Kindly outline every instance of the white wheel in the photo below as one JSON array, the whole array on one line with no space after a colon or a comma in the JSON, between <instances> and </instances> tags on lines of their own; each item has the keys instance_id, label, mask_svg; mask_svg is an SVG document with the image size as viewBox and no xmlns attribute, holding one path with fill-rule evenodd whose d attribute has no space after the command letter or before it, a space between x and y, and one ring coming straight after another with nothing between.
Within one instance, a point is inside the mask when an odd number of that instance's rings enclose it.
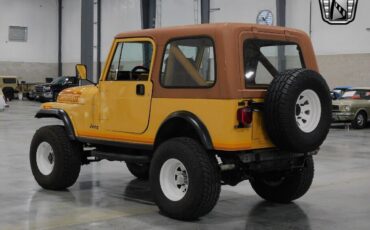
<instances>
[{"instance_id":1,"label":"white wheel","mask_svg":"<svg viewBox=\"0 0 370 230\"><path fill-rule=\"evenodd\" d=\"M178 201L182 199L185 195L188 189L189 181L188 173L184 165L177 159L171 158L166 161L161 167L160 172L159 178L160 180L160 184L162 191L167 198L172 201Z\"/></svg>"},{"instance_id":2,"label":"white wheel","mask_svg":"<svg viewBox=\"0 0 370 230\"><path fill-rule=\"evenodd\" d=\"M50 144L46 142L41 142L37 149L36 156L36 160L37 166L40 172L45 176L50 175L54 168L55 160L55 155L53 150Z\"/></svg>"},{"instance_id":3,"label":"white wheel","mask_svg":"<svg viewBox=\"0 0 370 230\"><path fill-rule=\"evenodd\" d=\"M320 121L321 115L321 104L320 99L317 94L313 90L307 89L302 92L298 97L297 101L296 102L295 113L296 121L298 126L302 131L306 133L310 133L316 129Z\"/></svg>"}]
</instances>

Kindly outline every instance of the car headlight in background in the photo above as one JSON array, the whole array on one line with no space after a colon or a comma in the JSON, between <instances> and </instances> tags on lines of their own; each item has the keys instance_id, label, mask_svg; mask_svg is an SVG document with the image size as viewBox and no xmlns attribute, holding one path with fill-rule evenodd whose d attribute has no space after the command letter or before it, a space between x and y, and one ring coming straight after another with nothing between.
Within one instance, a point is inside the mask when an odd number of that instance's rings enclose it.
<instances>
[{"instance_id":1,"label":"car headlight in background","mask_svg":"<svg viewBox=\"0 0 370 230\"><path fill-rule=\"evenodd\" d=\"M50 91L51 89L49 86L48 87L44 87L44 91Z\"/></svg>"},{"instance_id":2,"label":"car headlight in background","mask_svg":"<svg viewBox=\"0 0 370 230\"><path fill-rule=\"evenodd\" d=\"M350 106L348 105L344 105L346 106L343 106L344 111L345 111L349 112L350 110Z\"/></svg>"}]
</instances>

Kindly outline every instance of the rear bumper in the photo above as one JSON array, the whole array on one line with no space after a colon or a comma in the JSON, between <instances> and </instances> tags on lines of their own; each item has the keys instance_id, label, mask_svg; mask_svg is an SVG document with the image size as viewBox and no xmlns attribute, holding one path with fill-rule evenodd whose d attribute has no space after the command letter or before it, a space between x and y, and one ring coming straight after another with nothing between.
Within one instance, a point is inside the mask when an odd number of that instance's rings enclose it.
<instances>
[{"instance_id":1,"label":"rear bumper","mask_svg":"<svg viewBox=\"0 0 370 230\"><path fill-rule=\"evenodd\" d=\"M318 154L318 150L306 153L295 153L283 151L276 149L265 149L267 150L262 150L242 153L238 154L239 161L244 165L245 169L251 173L261 173L279 171L283 171L296 169L304 167L305 162L308 158Z\"/></svg>"},{"instance_id":2,"label":"rear bumper","mask_svg":"<svg viewBox=\"0 0 370 230\"><path fill-rule=\"evenodd\" d=\"M238 155L238 156L242 163L267 162L266 161L287 160L291 159L304 157L316 155L318 154L319 150L311 151L313 152L303 153L295 153L277 150L275 149L265 149L267 150L263 150L248 152L243 152Z\"/></svg>"}]
</instances>

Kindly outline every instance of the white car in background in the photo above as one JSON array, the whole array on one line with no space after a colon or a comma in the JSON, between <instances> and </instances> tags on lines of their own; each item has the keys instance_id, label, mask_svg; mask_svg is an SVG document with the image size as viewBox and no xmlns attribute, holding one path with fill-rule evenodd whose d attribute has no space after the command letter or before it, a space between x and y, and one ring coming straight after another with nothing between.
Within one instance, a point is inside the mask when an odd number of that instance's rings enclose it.
<instances>
[{"instance_id":1,"label":"white car in background","mask_svg":"<svg viewBox=\"0 0 370 230\"><path fill-rule=\"evenodd\" d=\"M0 88L0 111L4 111L6 106L7 108L8 106L6 102L5 98L2 91L2 88Z\"/></svg>"}]
</instances>

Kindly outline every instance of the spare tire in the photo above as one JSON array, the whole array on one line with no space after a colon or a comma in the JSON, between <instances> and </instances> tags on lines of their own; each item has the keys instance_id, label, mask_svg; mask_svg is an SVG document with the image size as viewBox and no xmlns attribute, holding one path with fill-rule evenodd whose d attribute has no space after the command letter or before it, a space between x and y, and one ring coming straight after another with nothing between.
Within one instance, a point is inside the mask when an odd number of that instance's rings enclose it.
<instances>
[{"instance_id":1,"label":"spare tire","mask_svg":"<svg viewBox=\"0 0 370 230\"><path fill-rule=\"evenodd\" d=\"M265 97L264 120L265 127L268 134L273 143L279 148L283 150L295 152L309 152L318 149L325 139L328 133L331 122L331 105L332 105L329 88L323 77L318 73L314 71L305 69L295 69L286 71L281 73L274 78L269 87Z\"/></svg>"}]
</instances>

